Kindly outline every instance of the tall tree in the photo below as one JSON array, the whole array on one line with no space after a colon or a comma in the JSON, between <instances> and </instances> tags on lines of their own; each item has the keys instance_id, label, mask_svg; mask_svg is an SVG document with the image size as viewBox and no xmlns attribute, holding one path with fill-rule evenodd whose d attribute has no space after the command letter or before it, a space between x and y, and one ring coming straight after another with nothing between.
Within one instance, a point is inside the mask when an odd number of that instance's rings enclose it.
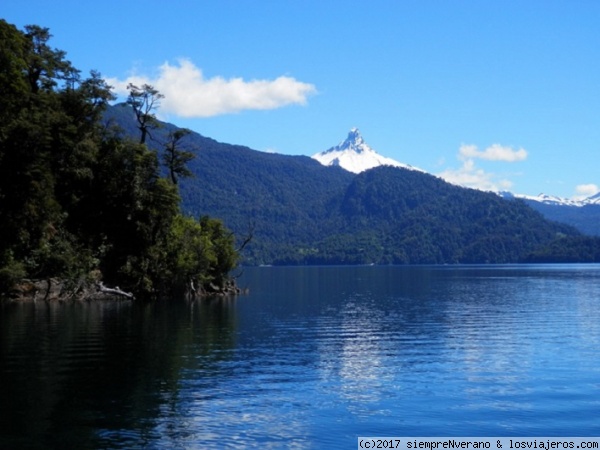
<instances>
[{"instance_id":1,"label":"tall tree","mask_svg":"<svg viewBox=\"0 0 600 450\"><path fill-rule=\"evenodd\" d=\"M192 130L186 129L178 129L175 131L169 133L167 142L165 145L163 156L163 162L169 172L170 177L173 184L177 185L178 181L178 177L190 177L194 174L187 168L187 164L196 156L193 152L181 149L181 140L190 134Z\"/></svg>"},{"instance_id":2,"label":"tall tree","mask_svg":"<svg viewBox=\"0 0 600 450\"><path fill-rule=\"evenodd\" d=\"M140 143L145 144L147 137L150 133L150 130L158 127L159 123L153 111L160 105L160 100L165 97L151 85L145 84L139 87L131 83L128 85L129 95L127 102L133 108L140 132Z\"/></svg>"},{"instance_id":3,"label":"tall tree","mask_svg":"<svg viewBox=\"0 0 600 450\"><path fill-rule=\"evenodd\" d=\"M2 100L0 103L0 133L6 133L6 127L11 119L20 111L24 102L28 95L28 84L23 75L27 70L26 53L26 48L27 44L25 36L13 25L9 24L4 20L0 18L0 97ZM2 134L0 134L0 139L2 139Z\"/></svg>"},{"instance_id":4,"label":"tall tree","mask_svg":"<svg viewBox=\"0 0 600 450\"><path fill-rule=\"evenodd\" d=\"M49 170L53 144L59 134L53 132L54 125L60 122L59 104L53 90L57 83L54 76L60 71L72 71L70 63L64 59L65 53L50 49L46 43L50 36L48 30L35 26L26 26L27 33L17 31L14 27L2 21L0 25L1 49L0 83L3 91L0 113L0 197L0 260L13 258L33 260L33 250L39 248L53 236L60 218L60 209L54 198L55 175Z\"/></svg>"},{"instance_id":5,"label":"tall tree","mask_svg":"<svg viewBox=\"0 0 600 450\"><path fill-rule=\"evenodd\" d=\"M52 36L48 28L44 28L36 25L27 25L25 28L28 41L28 58L27 77L30 87L32 93L36 93L41 89L49 91L56 86L58 81L64 81L67 85L72 87L79 78L79 71L72 66L70 62L65 59L66 54L63 50L52 49L47 43Z\"/></svg>"}]
</instances>

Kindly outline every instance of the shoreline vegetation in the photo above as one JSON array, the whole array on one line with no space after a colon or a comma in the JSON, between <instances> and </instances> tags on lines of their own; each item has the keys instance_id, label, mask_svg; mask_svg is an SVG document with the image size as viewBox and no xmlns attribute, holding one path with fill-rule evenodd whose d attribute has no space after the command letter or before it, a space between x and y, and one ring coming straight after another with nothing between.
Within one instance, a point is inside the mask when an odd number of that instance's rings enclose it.
<instances>
[{"instance_id":1,"label":"shoreline vegetation","mask_svg":"<svg viewBox=\"0 0 600 450\"><path fill-rule=\"evenodd\" d=\"M66 52L50 47L50 29L34 25L25 26L23 31L0 19L0 183L0 298L43 300L110 298L153 300L175 293L194 295L236 295L241 292L229 274L238 264L240 249L235 249L235 236L219 220L206 216L192 217L181 212L180 178L193 176L186 166L196 155L186 149L187 130L178 130L163 141L153 143L159 150L152 149L147 145L160 125L154 114L163 96L150 85L129 86L128 104L137 124L139 139L124 137L118 127L104 122L103 114L110 102L116 99L111 88L96 70L86 79L66 58Z\"/></svg>"}]
</instances>

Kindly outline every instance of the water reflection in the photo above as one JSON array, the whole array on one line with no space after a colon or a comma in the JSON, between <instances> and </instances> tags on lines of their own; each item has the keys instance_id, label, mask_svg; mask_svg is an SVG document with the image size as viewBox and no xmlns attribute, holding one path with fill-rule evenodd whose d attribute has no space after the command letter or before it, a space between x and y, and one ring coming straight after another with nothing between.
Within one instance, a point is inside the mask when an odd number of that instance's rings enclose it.
<instances>
[{"instance_id":1,"label":"water reflection","mask_svg":"<svg viewBox=\"0 0 600 450\"><path fill-rule=\"evenodd\" d=\"M596 358L600 335L600 266L423 267L267 268L247 269L241 284L251 286L251 294L234 300L169 301L146 305L118 302L63 304L5 304L0 307L0 397L4 413L0 417L0 448L208 448L237 447L346 448L356 445L355 435L594 435L600 410L600 364Z\"/></svg>"},{"instance_id":2,"label":"water reflection","mask_svg":"<svg viewBox=\"0 0 600 450\"><path fill-rule=\"evenodd\" d=\"M235 308L226 302L175 302L138 305L127 302L63 303L32 303L3 305L1 314L0 383L4 410L16 414L3 414L0 423L0 447L23 444L35 448L64 447L65 443L72 443L68 447L91 448L97 445L127 448L134 442L150 441L157 438L156 421L163 413L163 405L178 403L179 378L184 370L193 370L211 379L219 362L228 357L228 351L235 346Z\"/></svg>"},{"instance_id":3,"label":"water reflection","mask_svg":"<svg viewBox=\"0 0 600 450\"><path fill-rule=\"evenodd\" d=\"M381 387L392 379L390 374L386 373L386 366L383 362L386 350L386 333L382 329L384 313L373 307L372 298L357 296L344 303L340 313L332 317L326 315L318 326L319 358L318 366L323 383L328 389L339 390L339 395L349 401L352 410L368 407L368 403L380 401L383 392Z\"/></svg>"}]
</instances>

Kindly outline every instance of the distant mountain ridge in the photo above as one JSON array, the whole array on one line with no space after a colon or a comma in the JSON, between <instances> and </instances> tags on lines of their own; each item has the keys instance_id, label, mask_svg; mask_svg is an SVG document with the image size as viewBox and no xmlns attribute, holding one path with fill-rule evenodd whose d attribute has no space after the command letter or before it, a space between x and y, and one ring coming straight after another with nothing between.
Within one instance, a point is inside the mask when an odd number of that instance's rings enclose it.
<instances>
[{"instance_id":1,"label":"distant mountain ridge","mask_svg":"<svg viewBox=\"0 0 600 450\"><path fill-rule=\"evenodd\" d=\"M495 194L455 186L421 171L385 165L354 173L337 166L325 166L313 158L260 152L244 146L221 143L193 132L181 144L198 155L188 166L196 177L181 180L180 188L184 211L194 216L208 215L219 218L240 238L252 233L252 242L244 251L245 263L250 265L267 264L381 264L512 263L537 259L549 260L579 234L572 227L548 221L520 200L506 200ZM126 106L116 106L107 111L107 120L116 122L135 138L137 134L133 116ZM173 124L163 124L163 128L154 131L150 145L159 150L168 132L177 129ZM560 244L550 252L542 250L558 239ZM600 244L597 257L600 262Z\"/></svg>"},{"instance_id":2,"label":"distant mountain ridge","mask_svg":"<svg viewBox=\"0 0 600 450\"><path fill-rule=\"evenodd\" d=\"M547 218L554 221L564 223L574 227L583 233L592 236L600 236L600 193L591 196L580 200L567 199L543 194L536 196L528 196L503 192L499 194L504 198L512 199L515 198L520 199L532 208L544 215Z\"/></svg>"},{"instance_id":3,"label":"distant mountain ridge","mask_svg":"<svg viewBox=\"0 0 600 450\"><path fill-rule=\"evenodd\" d=\"M562 198L545 194L534 196L515 194L508 192L497 192L500 196L506 199L521 199L531 207L540 212L548 219L568 224L589 235L600 236L600 192L587 198L578 200ZM385 166L398 167L425 172L412 166L381 155L367 144L357 128L352 128L345 140L327 150L314 154L312 158L327 166L338 166L350 172L358 174L376 167Z\"/></svg>"},{"instance_id":4,"label":"distant mountain ridge","mask_svg":"<svg viewBox=\"0 0 600 450\"><path fill-rule=\"evenodd\" d=\"M520 198L525 200L539 202L547 205L566 206L581 207L591 205L600 205L600 192L589 197L581 199L568 199L541 193L537 196L531 196L516 194L514 194L514 197Z\"/></svg>"},{"instance_id":5,"label":"distant mountain ridge","mask_svg":"<svg viewBox=\"0 0 600 450\"><path fill-rule=\"evenodd\" d=\"M520 199L550 220L565 223L574 227L583 233L594 236L600 236L600 193L578 200L562 198L545 194L534 196L515 194L508 192L497 192L502 197L508 199ZM338 166L350 172L358 174L376 167L385 166L390 166L425 172L408 164L380 155L366 143L357 128L352 128L346 139L337 145L319 153L313 155L312 158L327 166Z\"/></svg>"}]
</instances>

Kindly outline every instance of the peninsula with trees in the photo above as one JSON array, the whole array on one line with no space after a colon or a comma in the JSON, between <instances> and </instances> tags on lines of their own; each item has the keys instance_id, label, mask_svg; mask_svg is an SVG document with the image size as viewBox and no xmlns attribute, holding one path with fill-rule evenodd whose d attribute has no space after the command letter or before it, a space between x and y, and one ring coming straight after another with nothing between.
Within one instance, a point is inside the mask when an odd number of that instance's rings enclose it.
<instances>
[{"instance_id":1,"label":"peninsula with trees","mask_svg":"<svg viewBox=\"0 0 600 450\"><path fill-rule=\"evenodd\" d=\"M0 294L4 297L38 297L80 298L90 295L119 295L140 298L155 298L172 292L221 293L235 291L229 274L239 261L234 236L219 220L204 216L194 218L182 213L178 184L179 178L192 175L185 165L195 156L181 146L189 131L177 130L160 143L161 151L151 150L146 143L157 124L154 111L163 96L151 86L130 86L127 103L136 115L140 139L127 136L103 120L104 109L116 98L99 72L94 71L86 78L67 60L65 51L52 48L50 30L36 25L26 26L23 31L0 19L0 217Z\"/></svg>"}]
</instances>

